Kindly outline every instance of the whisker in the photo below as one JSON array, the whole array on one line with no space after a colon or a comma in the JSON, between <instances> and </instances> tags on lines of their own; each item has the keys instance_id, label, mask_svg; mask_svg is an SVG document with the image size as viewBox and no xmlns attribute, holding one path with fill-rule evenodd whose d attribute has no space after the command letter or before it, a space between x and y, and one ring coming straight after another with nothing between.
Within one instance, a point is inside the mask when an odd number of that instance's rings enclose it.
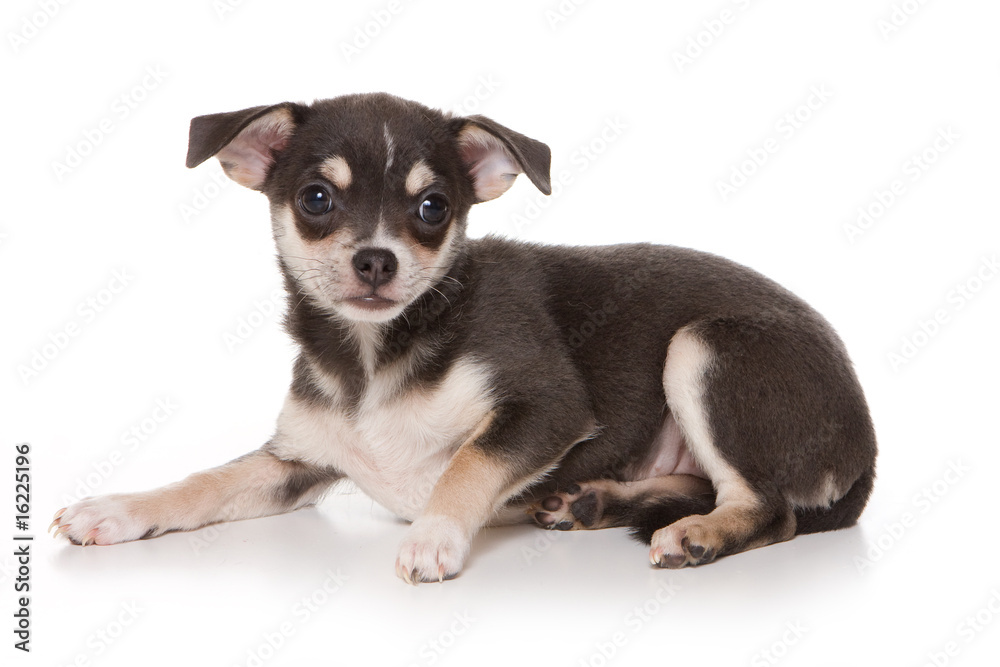
<instances>
[{"instance_id":1,"label":"whisker","mask_svg":"<svg viewBox=\"0 0 1000 667\"><path fill-rule=\"evenodd\" d=\"M301 281L305 275L311 272L316 272L320 275L322 275L322 268L313 268L304 270L294 277L297 281Z\"/></svg>"},{"instance_id":2,"label":"whisker","mask_svg":"<svg viewBox=\"0 0 1000 667\"><path fill-rule=\"evenodd\" d=\"M289 258L310 261L314 261L323 263L325 260L319 258L307 257L296 256L290 255L280 255L284 258Z\"/></svg>"}]
</instances>

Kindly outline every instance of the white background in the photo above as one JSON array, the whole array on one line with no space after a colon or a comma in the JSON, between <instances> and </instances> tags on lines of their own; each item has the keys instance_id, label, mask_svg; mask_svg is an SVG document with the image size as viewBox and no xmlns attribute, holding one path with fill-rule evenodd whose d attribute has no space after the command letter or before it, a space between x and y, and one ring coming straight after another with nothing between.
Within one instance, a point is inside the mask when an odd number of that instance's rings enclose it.
<instances>
[{"instance_id":1,"label":"white background","mask_svg":"<svg viewBox=\"0 0 1000 667\"><path fill-rule=\"evenodd\" d=\"M711 665L990 665L1000 651L1000 572L996 567L998 281L989 263L1000 249L997 203L1000 51L997 2L840 1L584 2L556 21L557 1L485 3L432 0L345 2L52 2L9 0L3 9L3 216L0 220L1 377L4 502L0 515L3 664L392 665ZM650 569L646 549L617 531L548 534L525 526L482 533L462 577L442 585L405 586L391 567L405 527L360 493L340 493L313 510L115 547L80 549L44 536L51 515L75 494L142 490L255 450L270 436L294 357L271 298L279 283L263 196L236 186L218 187L219 165L183 168L189 118L261 104L382 90L458 112L481 113L552 146L554 175L566 172L568 183L546 200L523 178L502 199L474 208L469 230L553 243L662 242L694 247L731 257L781 281L826 314L847 342L870 401L880 440L879 483L859 526L738 555L703 568L674 572ZM31 654L13 650L13 447L23 441L32 447ZM861 207L877 213L861 234L847 235ZM735 172L749 175L724 199L718 187Z\"/></svg>"}]
</instances>

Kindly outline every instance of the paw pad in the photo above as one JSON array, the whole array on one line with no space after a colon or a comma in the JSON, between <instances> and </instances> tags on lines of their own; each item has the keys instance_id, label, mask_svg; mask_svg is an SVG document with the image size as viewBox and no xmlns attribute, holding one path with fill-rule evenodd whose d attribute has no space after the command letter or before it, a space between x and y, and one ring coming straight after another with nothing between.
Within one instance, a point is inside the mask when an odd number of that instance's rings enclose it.
<instances>
[{"instance_id":1,"label":"paw pad","mask_svg":"<svg viewBox=\"0 0 1000 667\"><path fill-rule=\"evenodd\" d=\"M563 531L593 527L601 516L601 501L595 489L572 483L565 491L545 498L530 507L528 512L532 514L537 524L543 528Z\"/></svg>"}]
</instances>

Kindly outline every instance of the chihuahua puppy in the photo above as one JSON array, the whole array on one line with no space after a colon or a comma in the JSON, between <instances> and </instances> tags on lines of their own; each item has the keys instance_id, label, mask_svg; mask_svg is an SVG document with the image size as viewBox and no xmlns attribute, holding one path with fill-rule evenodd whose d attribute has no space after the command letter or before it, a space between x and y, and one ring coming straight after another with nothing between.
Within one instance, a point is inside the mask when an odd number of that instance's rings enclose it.
<instances>
[{"instance_id":1,"label":"chihuahua puppy","mask_svg":"<svg viewBox=\"0 0 1000 667\"><path fill-rule=\"evenodd\" d=\"M108 545L229 521L285 512L314 504L338 481L347 479L411 525L399 549L395 570L405 582L442 581L460 573L476 534L483 526L528 521L556 530L625 527L650 546L650 562L668 568L691 566L807 533L853 526L866 503L874 480L876 442L868 407L844 346L829 324L803 301L765 277L725 259L687 249L647 245L548 247L495 238L469 240L465 233L469 208L502 195L520 173L549 195L549 147L482 116L457 117L385 94L363 94L301 104L285 103L195 118L191 123L188 168L217 156L229 178L267 195L280 267L290 297L285 327L301 348L274 435L263 447L229 463L156 490L86 499L58 512L52 526L76 545Z\"/></svg>"}]
</instances>

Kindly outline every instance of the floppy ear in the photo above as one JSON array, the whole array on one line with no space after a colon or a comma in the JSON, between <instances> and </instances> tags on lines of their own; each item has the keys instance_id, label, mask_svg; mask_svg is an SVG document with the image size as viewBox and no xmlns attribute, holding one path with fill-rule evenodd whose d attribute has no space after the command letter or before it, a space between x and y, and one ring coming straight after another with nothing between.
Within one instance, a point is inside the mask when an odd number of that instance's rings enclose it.
<instances>
[{"instance_id":1,"label":"floppy ear","mask_svg":"<svg viewBox=\"0 0 1000 667\"><path fill-rule=\"evenodd\" d=\"M286 103L255 107L239 111L201 116L192 119L190 126L189 143L186 166L190 168L196 167L213 156L217 156L226 174L234 181L249 188L260 190L274 161L275 154L284 149L295 128L294 105Z\"/></svg>"},{"instance_id":2,"label":"floppy ear","mask_svg":"<svg viewBox=\"0 0 1000 667\"><path fill-rule=\"evenodd\" d=\"M552 194L549 175L551 155L548 146L505 127L483 116L475 115L465 119L466 123L459 132L458 140L461 157L473 179L477 202L483 202L496 198L510 188L518 174L525 173L534 185L546 195Z\"/></svg>"}]
</instances>

